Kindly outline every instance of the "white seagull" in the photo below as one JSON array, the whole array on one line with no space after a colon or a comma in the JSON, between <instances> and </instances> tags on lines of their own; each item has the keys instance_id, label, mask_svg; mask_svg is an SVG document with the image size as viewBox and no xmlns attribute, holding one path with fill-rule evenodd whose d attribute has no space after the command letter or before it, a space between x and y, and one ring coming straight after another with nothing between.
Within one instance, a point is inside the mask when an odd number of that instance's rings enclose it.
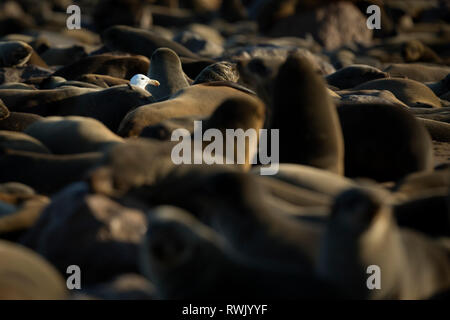
<instances>
[{"instance_id":1,"label":"white seagull","mask_svg":"<svg viewBox=\"0 0 450 320\"><path fill-rule=\"evenodd\" d=\"M133 85L137 86L145 90L145 89L147 85L160 86L160 85L159 81L151 79L146 76L142 74L135 74L130 80L130 84Z\"/></svg>"}]
</instances>

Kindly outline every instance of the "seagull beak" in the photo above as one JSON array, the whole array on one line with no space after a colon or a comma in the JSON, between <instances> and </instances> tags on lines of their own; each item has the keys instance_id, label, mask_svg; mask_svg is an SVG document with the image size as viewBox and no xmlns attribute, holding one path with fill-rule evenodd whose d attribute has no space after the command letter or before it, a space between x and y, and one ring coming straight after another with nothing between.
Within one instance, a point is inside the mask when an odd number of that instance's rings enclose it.
<instances>
[{"instance_id":1,"label":"seagull beak","mask_svg":"<svg viewBox=\"0 0 450 320\"><path fill-rule=\"evenodd\" d=\"M160 86L160 85L159 81L155 80L152 80L152 79L147 83L154 86L158 86L156 87Z\"/></svg>"}]
</instances>

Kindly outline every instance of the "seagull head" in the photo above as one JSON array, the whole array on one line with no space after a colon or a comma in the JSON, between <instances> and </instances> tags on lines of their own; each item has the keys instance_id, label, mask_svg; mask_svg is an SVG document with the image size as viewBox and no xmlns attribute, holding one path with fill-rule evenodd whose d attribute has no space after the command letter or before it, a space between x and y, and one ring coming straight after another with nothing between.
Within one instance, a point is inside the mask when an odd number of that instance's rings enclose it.
<instances>
[{"instance_id":1,"label":"seagull head","mask_svg":"<svg viewBox=\"0 0 450 320\"><path fill-rule=\"evenodd\" d=\"M157 80L153 80L142 74L135 74L130 80L130 84L133 85L137 86L145 90L146 86L148 85L159 86L160 84Z\"/></svg>"}]
</instances>

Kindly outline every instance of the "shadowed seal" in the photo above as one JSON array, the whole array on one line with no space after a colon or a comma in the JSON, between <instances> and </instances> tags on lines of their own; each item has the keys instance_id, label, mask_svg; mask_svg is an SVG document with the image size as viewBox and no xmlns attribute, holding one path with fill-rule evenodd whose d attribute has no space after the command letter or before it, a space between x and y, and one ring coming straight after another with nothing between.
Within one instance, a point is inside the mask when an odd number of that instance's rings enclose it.
<instances>
[{"instance_id":1,"label":"shadowed seal","mask_svg":"<svg viewBox=\"0 0 450 320\"><path fill-rule=\"evenodd\" d=\"M326 80L328 84L341 89L345 89L352 88L358 85L372 80L390 77L387 73L373 67L365 65L351 65L336 71L336 72L326 76Z\"/></svg>"},{"instance_id":2,"label":"shadowed seal","mask_svg":"<svg viewBox=\"0 0 450 320\"><path fill-rule=\"evenodd\" d=\"M412 172L431 170L433 165L433 150L430 136L425 128L408 110L401 106L382 104L349 104L339 106L338 111L345 143L345 172L347 177L368 177L380 181L395 181Z\"/></svg>"},{"instance_id":3,"label":"shadowed seal","mask_svg":"<svg viewBox=\"0 0 450 320\"><path fill-rule=\"evenodd\" d=\"M182 69L181 62L177 54L173 50L166 48L159 48L152 54L150 67L147 74L149 78L157 80L160 84L159 86L148 85L146 88L157 100L170 96L180 90L189 86L189 84L185 77L184 73Z\"/></svg>"},{"instance_id":4,"label":"shadowed seal","mask_svg":"<svg viewBox=\"0 0 450 320\"><path fill-rule=\"evenodd\" d=\"M0 240L0 300L62 300L68 297L65 281L57 270L48 262L39 255L32 251L24 247L8 241Z\"/></svg>"},{"instance_id":5,"label":"shadowed seal","mask_svg":"<svg viewBox=\"0 0 450 320\"><path fill-rule=\"evenodd\" d=\"M46 146L55 154L72 154L99 151L105 150L118 143L122 143L123 139L113 133L99 121L88 117L70 116L66 117L47 117L41 121L36 122L27 127L24 132L40 141Z\"/></svg>"},{"instance_id":6,"label":"shadowed seal","mask_svg":"<svg viewBox=\"0 0 450 320\"><path fill-rule=\"evenodd\" d=\"M178 56L193 58L198 58L200 57L182 45L170 40L164 38L152 32L127 26L114 26L105 30L101 35L104 44L111 50L117 50L130 53L143 55L150 58L158 48L165 47L170 49L177 53Z\"/></svg>"},{"instance_id":7,"label":"shadowed seal","mask_svg":"<svg viewBox=\"0 0 450 320\"><path fill-rule=\"evenodd\" d=\"M272 129L279 129L281 137L280 142L280 162L285 162L302 164L329 170L336 173L343 174L343 167L344 152L342 134L338 117L335 107L327 91L324 81L312 68L308 60L298 55L290 55L280 69L275 81Z\"/></svg>"},{"instance_id":8,"label":"shadowed seal","mask_svg":"<svg viewBox=\"0 0 450 320\"><path fill-rule=\"evenodd\" d=\"M241 97L245 99L248 95L248 91L244 91L232 86L226 82L215 82L211 83L195 85L187 87L179 91L168 99L163 101L141 106L130 112L126 115L120 125L118 133L123 137L127 137L138 136L145 127L157 124L165 120L172 118L178 118L188 116L209 116L221 104L227 99Z\"/></svg>"},{"instance_id":9,"label":"shadowed seal","mask_svg":"<svg viewBox=\"0 0 450 320\"><path fill-rule=\"evenodd\" d=\"M184 210L169 206L160 206L149 212L149 218L148 230L141 246L140 255L140 270L156 285L158 296L164 299L203 298L248 298L252 297L292 299L306 297L335 297L333 289L310 273L294 272L288 272L263 266L256 266L248 264L239 259L227 250L227 239L222 237L213 230L200 222Z\"/></svg>"},{"instance_id":10,"label":"shadowed seal","mask_svg":"<svg viewBox=\"0 0 450 320\"><path fill-rule=\"evenodd\" d=\"M53 75L56 76L60 76L68 80L75 80L85 74L101 74L123 79L130 79L133 75L142 73L145 74L149 68L150 62L145 56L120 56L108 54L103 54L101 55L96 55L87 57L74 62L57 70Z\"/></svg>"},{"instance_id":11,"label":"shadowed seal","mask_svg":"<svg viewBox=\"0 0 450 320\"><path fill-rule=\"evenodd\" d=\"M344 192L336 198L323 241L318 269L319 274L327 280L340 286L342 291L358 299L425 299L450 288L450 261L448 257L448 249L436 242L422 235L411 230L398 228L392 213L392 208L383 201L387 196L378 190L362 189L351 189ZM365 270L372 265L378 266L380 271L380 288L376 290L370 290L367 284L369 275Z\"/></svg>"},{"instance_id":12,"label":"shadowed seal","mask_svg":"<svg viewBox=\"0 0 450 320\"><path fill-rule=\"evenodd\" d=\"M365 90L370 89L391 91L396 97L410 107L421 107L438 108L442 107L441 101L430 88L420 82L408 79L392 78L390 79L380 79L367 82L354 88L354 90Z\"/></svg>"},{"instance_id":13,"label":"shadowed seal","mask_svg":"<svg viewBox=\"0 0 450 320\"><path fill-rule=\"evenodd\" d=\"M0 67L20 67L26 64L32 55L33 51L32 47L25 43L20 41L0 41Z\"/></svg>"}]
</instances>

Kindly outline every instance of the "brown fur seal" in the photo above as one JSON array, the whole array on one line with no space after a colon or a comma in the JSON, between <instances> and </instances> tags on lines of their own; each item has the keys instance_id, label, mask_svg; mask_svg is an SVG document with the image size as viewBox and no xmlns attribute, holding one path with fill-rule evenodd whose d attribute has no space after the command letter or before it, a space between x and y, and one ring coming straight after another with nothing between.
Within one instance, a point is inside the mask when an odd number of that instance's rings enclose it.
<instances>
[{"instance_id":1,"label":"brown fur seal","mask_svg":"<svg viewBox=\"0 0 450 320\"><path fill-rule=\"evenodd\" d=\"M450 73L445 77L439 81L434 82L430 83L426 83L426 84L436 95L437 96L441 97L441 99L445 99L442 96L446 94L446 93L450 93Z\"/></svg>"},{"instance_id":2,"label":"brown fur seal","mask_svg":"<svg viewBox=\"0 0 450 320\"><path fill-rule=\"evenodd\" d=\"M139 29L126 26L112 26L104 31L102 34L103 43L111 50L116 50L129 53L143 55L150 58L157 49L163 47L171 49L181 57L198 58L198 56L182 45L170 40L164 38L152 32L143 29ZM144 73L142 72L136 72L135 74L140 73Z\"/></svg>"},{"instance_id":3,"label":"brown fur seal","mask_svg":"<svg viewBox=\"0 0 450 320\"><path fill-rule=\"evenodd\" d=\"M402 227L413 229L434 238L445 237L450 237L450 205L448 201L448 192L437 192L427 192L423 194L401 202L396 204L393 209L397 223Z\"/></svg>"},{"instance_id":4,"label":"brown fur seal","mask_svg":"<svg viewBox=\"0 0 450 320\"><path fill-rule=\"evenodd\" d=\"M332 196L336 195L344 190L356 186L355 182L350 179L341 176L328 171L308 166L292 164L281 163L277 174L272 177L302 188ZM254 172L259 173L256 169Z\"/></svg>"},{"instance_id":5,"label":"brown fur seal","mask_svg":"<svg viewBox=\"0 0 450 320\"><path fill-rule=\"evenodd\" d=\"M142 188L134 193L152 205L168 204L178 206L189 211L203 222L209 225L227 239L233 251L241 260L250 263L256 263L291 271L309 270L314 263L322 231L322 225L310 222L297 220L289 216L282 215L277 211L270 211L265 201L267 189L261 184L255 176L225 168L197 166L177 167L165 178L152 186Z\"/></svg>"},{"instance_id":6,"label":"brown fur seal","mask_svg":"<svg viewBox=\"0 0 450 320\"><path fill-rule=\"evenodd\" d=\"M180 90L189 86L189 84L185 77L184 73L182 69L181 62L177 54L173 50L166 48L160 48L155 50L151 58L151 63L147 75L151 79L157 80L160 84L159 86L147 85L146 90L149 91L156 100L161 100L170 96Z\"/></svg>"},{"instance_id":7,"label":"brown fur seal","mask_svg":"<svg viewBox=\"0 0 450 320\"><path fill-rule=\"evenodd\" d=\"M0 86L0 90L3 89L17 89L32 90L36 90L36 88L32 85L27 84L23 83L15 82L11 82L13 83L9 83L1 85Z\"/></svg>"},{"instance_id":8,"label":"brown fur seal","mask_svg":"<svg viewBox=\"0 0 450 320\"><path fill-rule=\"evenodd\" d=\"M239 74L235 64L228 62L224 61L222 62L218 62L210 65L201 71L199 75L194 79L194 85L201 83L215 81L224 81L237 82L239 78Z\"/></svg>"},{"instance_id":9,"label":"brown fur seal","mask_svg":"<svg viewBox=\"0 0 450 320\"><path fill-rule=\"evenodd\" d=\"M59 69L52 75L57 76L61 76L68 80L74 80L85 74L101 74L124 79L130 79L133 75L142 73L145 74L149 68L150 62L145 56L120 56L108 54L103 54L101 55L94 55L81 59Z\"/></svg>"},{"instance_id":10,"label":"brown fur seal","mask_svg":"<svg viewBox=\"0 0 450 320\"><path fill-rule=\"evenodd\" d=\"M180 55L180 59L182 64L183 71L187 74L186 75L191 78L194 79L206 68L212 64L216 63L216 61L211 59L203 58L189 58L181 56Z\"/></svg>"},{"instance_id":11,"label":"brown fur seal","mask_svg":"<svg viewBox=\"0 0 450 320\"><path fill-rule=\"evenodd\" d=\"M129 139L124 143L120 143L115 145L108 149L101 161L100 167L89 173L89 180L91 185L91 189L97 193L119 197L126 193L131 189L145 185L152 185L167 175L172 170L175 165L171 158L171 153L173 144L152 139Z\"/></svg>"},{"instance_id":12,"label":"brown fur seal","mask_svg":"<svg viewBox=\"0 0 450 320\"><path fill-rule=\"evenodd\" d=\"M270 128L280 130L280 162L298 163L328 170L340 174L344 173L344 152L342 134L336 110L328 93L323 79L313 70L308 60L298 55L290 55L280 69L275 81L273 111L273 120Z\"/></svg>"},{"instance_id":13,"label":"brown fur seal","mask_svg":"<svg viewBox=\"0 0 450 320\"><path fill-rule=\"evenodd\" d=\"M3 120L9 117L10 115L10 113L8 109L4 104L2 100L0 98L0 120Z\"/></svg>"},{"instance_id":14,"label":"brown fur seal","mask_svg":"<svg viewBox=\"0 0 450 320\"><path fill-rule=\"evenodd\" d=\"M0 198L10 197L17 201L15 204L15 209L11 212L7 214L0 214L0 234L1 238L13 241L18 241L23 234L36 222L45 207L50 203L50 199L48 197L39 195L19 195L4 193L0 190ZM3 202L0 199L0 204Z\"/></svg>"},{"instance_id":15,"label":"brown fur seal","mask_svg":"<svg viewBox=\"0 0 450 320\"><path fill-rule=\"evenodd\" d=\"M105 150L115 144L123 142L123 139L113 133L99 121L91 118L75 116L69 116L67 117L48 117L40 121L34 123L27 127L24 132L40 141L46 146L55 154L72 154L99 151Z\"/></svg>"},{"instance_id":16,"label":"brown fur seal","mask_svg":"<svg viewBox=\"0 0 450 320\"><path fill-rule=\"evenodd\" d=\"M6 118L2 120L0 120L0 130L17 131L21 131L25 130L26 127L36 121L43 119L43 117L34 114L26 113L15 112L11 112L9 116Z\"/></svg>"},{"instance_id":17,"label":"brown fur seal","mask_svg":"<svg viewBox=\"0 0 450 320\"><path fill-rule=\"evenodd\" d=\"M51 203L44 211L32 229L21 239L21 243L33 249L53 263L58 270L65 273L68 266L77 264L81 270L81 287L110 280L120 274L137 271L138 246L146 230L146 222L145 215L139 210L125 207L114 201L102 195L89 194L89 189L85 183L80 182L69 185L53 197Z\"/></svg>"},{"instance_id":18,"label":"brown fur seal","mask_svg":"<svg viewBox=\"0 0 450 320\"><path fill-rule=\"evenodd\" d=\"M94 118L100 121L111 130L115 132L123 118L129 111L139 106L148 104L154 101L151 95L146 91L135 86L125 85L121 85L102 90L72 87L48 90L38 90L34 91L26 90L0 90L0 97L9 105L11 110L16 111L30 112L46 116L53 115L58 115L62 116L75 115Z\"/></svg>"},{"instance_id":19,"label":"brown fur seal","mask_svg":"<svg viewBox=\"0 0 450 320\"><path fill-rule=\"evenodd\" d=\"M439 109L421 108L413 108L409 110L418 117L420 118L433 120L448 123L450 123L450 108L446 107L444 107Z\"/></svg>"},{"instance_id":20,"label":"brown fur seal","mask_svg":"<svg viewBox=\"0 0 450 320\"><path fill-rule=\"evenodd\" d=\"M422 62L437 63L442 63L442 59L429 47L418 40L411 40L402 45L402 54L404 58L405 62L409 63L414 62L418 62L418 61Z\"/></svg>"},{"instance_id":21,"label":"brown fur seal","mask_svg":"<svg viewBox=\"0 0 450 320\"><path fill-rule=\"evenodd\" d=\"M0 165L3 169L0 173L0 182L6 182L15 181L23 183L32 187L38 192L44 194L50 194L56 192L69 183L76 181L82 180L87 172L91 169L97 166L102 157L102 153L88 153L72 155L57 155L37 153L25 151L19 151L1 148L0 151Z\"/></svg>"},{"instance_id":22,"label":"brown fur seal","mask_svg":"<svg viewBox=\"0 0 450 320\"><path fill-rule=\"evenodd\" d=\"M450 144L450 123L448 123L427 119L420 119L419 117L419 120L427 129L431 136L432 140L436 141L445 142L449 142Z\"/></svg>"},{"instance_id":23,"label":"brown fur seal","mask_svg":"<svg viewBox=\"0 0 450 320\"><path fill-rule=\"evenodd\" d=\"M0 300L62 300L67 298L68 294L64 279L58 271L47 261L33 251L21 246L8 241L0 240Z\"/></svg>"},{"instance_id":24,"label":"brown fur seal","mask_svg":"<svg viewBox=\"0 0 450 320\"><path fill-rule=\"evenodd\" d=\"M32 47L25 43L20 41L9 41L5 42L0 40L0 67L14 67L18 66L19 67L23 66L27 63L31 56L33 52Z\"/></svg>"},{"instance_id":25,"label":"brown fur seal","mask_svg":"<svg viewBox=\"0 0 450 320\"><path fill-rule=\"evenodd\" d=\"M391 77L399 77L397 78L405 77L414 80L422 82L428 82L439 81L445 77L450 71L450 67L428 65L416 63L409 64L392 64L385 68L383 71L387 72Z\"/></svg>"},{"instance_id":26,"label":"brown fur seal","mask_svg":"<svg viewBox=\"0 0 450 320\"><path fill-rule=\"evenodd\" d=\"M328 84L341 89L345 89L352 88L358 85L372 80L389 77L387 73L373 67L365 65L351 65L336 71L336 72L326 76L326 80Z\"/></svg>"},{"instance_id":27,"label":"brown fur seal","mask_svg":"<svg viewBox=\"0 0 450 320\"><path fill-rule=\"evenodd\" d=\"M340 96L335 100L339 103L358 103L385 104L393 104L401 106L407 108L408 106L397 98L391 91L385 90L354 90L344 90L336 92Z\"/></svg>"},{"instance_id":28,"label":"brown fur seal","mask_svg":"<svg viewBox=\"0 0 450 320\"><path fill-rule=\"evenodd\" d=\"M86 57L87 55L86 51L84 47L79 45L74 45L70 47L58 48L50 48L46 50L41 54L41 58L45 61L47 65L52 66L63 66L68 65L76 61Z\"/></svg>"},{"instance_id":29,"label":"brown fur seal","mask_svg":"<svg viewBox=\"0 0 450 320\"><path fill-rule=\"evenodd\" d=\"M336 297L332 288L320 281L312 274L299 271L293 272L288 272L267 267L263 265L251 265L235 257L227 248L227 239L222 237L213 230L200 222L184 210L169 206L160 206L149 212L149 218L148 230L141 246L140 255L140 270L156 285L158 297L164 299L206 298L211 299L250 298L280 298L287 299Z\"/></svg>"},{"instance_id":30,"label":"brown fur seal","mask_svg":"<svg viewBox=\"0 0 450 320\"><path fill-rule=\"evenodd\" d=\"M80 76L76 79L76 80L93 84L103 88L106 88L117 85L128 84L129 80L105 75L95 74L84 74Z\"/></svg>"},{"instance_id":31,"label":"brown fur seal","mask_svg":"<svg viewBox=\"0 0 450 320\"><path fill-rule=\"evenodd\" d=\"M242 91L229 86L226 82L218 82L217 85L205 84L194 85L181 90L167 100L139 107L126 115L119 127L119 135L125 137L138 136L143 129L148 126L157 124L166 119L197 115L200 116L208 116L221 104L227 99L241 97L246 98L248 94Z\"/></svg>"},{"instance_id":32,"label":"brown fur seal","mask_svg":"<svg viewBox=\"0 0 450 320\"><path fill-rule=\"evenodd\" d=\"M4 148L15 150L27 151L39 153L49 154L50 152L45 145L38 140L31 136L27 134L22 132L8 131L0 130L0 146Z\"/></svg>"},{"instance_id":33,"label":"brown fur seal","mask_svg":"<svg viewBox=\"0 0 450 320\"><path fill-rule=\"evenodd\" d=\"M349 104L339 106L338 111L343 132L346 152L345 159L345 172L347 177L368 177L380 181L395 181L412 172L431 170L433 165L433 153L431 139L425 127L406 109L400 106L383 104ZM383 130L379 127L383 122Z\"/></svg>"},{"instance_id":34,"label":"brown fur seal","mask_svg":"<svg viewBox=\"0 0 450 320\"><path fill-rule=\"evenodd\" d=\"M319 274L325 279L340 286L341 290L358 299L425 299L450 288L450 260L448 256L448 249L436 242L422 235L411 230L398 228L392 213L392 208L384 202L386 195L378 191L359 189L351 189L338 196L333 206L332 212L323 241L318 269ZM366 272L369 266L379 266L380 288L376 290L369 290L368 284L370 275Z\"/></svg>"},{"instance_id":35,"label":"brown fur seal","mask_svg":"<svg viewBox=\"0 0 450 320\"><path fill-rule=\"evenodd\" d=\"M244 170L248 171L252 165L251 162L256 155L258 147L259 138L259 134L264 125L266 112L264 103L260 99L248 95L246 98L231 98L224 101L203 124L203 133L210 129L218 130L222 133L224 151L216 150L217 154L222 153L224 163L226 163L228 148L233 149L233 156L232 163L239 163L240 157L243 161L242 166ZM244 140L245 146L244 155L238 154L239 148L233 140L233 145L227 145L226 138L226 131L230 129L235 130L243 130L245 133L248 130L255 130L256 134L254 142ZM203 141L203 148L211 148L212 144Z\"/></svg>"},{"instance_id":36,"label":"brown fur seal","mask_svg":"<svg viewBox=\"0 0 450 320\"><path fill-rule=\"evenodd\" d=\"M365 89L386 90L391 91L396 97L410 107L421 107L438 108L442 107L440 99L434 94L432 90L422 83L408 79L393 78L391 79L380 79L367 82L354 88L354 90L367 90Z\"/></svg>"}]
</instances>

